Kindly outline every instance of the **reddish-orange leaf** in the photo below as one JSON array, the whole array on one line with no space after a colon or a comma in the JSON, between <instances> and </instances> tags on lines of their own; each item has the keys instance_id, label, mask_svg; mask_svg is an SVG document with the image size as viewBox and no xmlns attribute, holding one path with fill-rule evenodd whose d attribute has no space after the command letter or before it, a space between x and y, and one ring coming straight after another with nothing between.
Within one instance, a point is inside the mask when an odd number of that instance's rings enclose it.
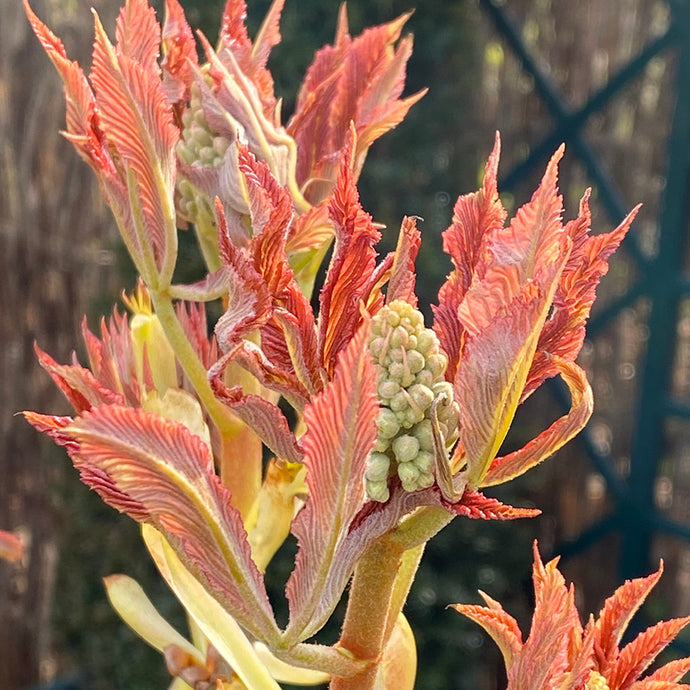
<instances>
[{"instance_id":1,"label":"reddish-orange leaf","mask_svg":"<svg viewBox=\"0 0 690 690\"><path fill-rule=\"evenodd\" d=\"M280 42L279 21L285 0L274 0L264 20L254 43L250 40L245 26L246 16L246 5L244 0L228 0L223 15L220 36L219 58L227 67L228 57L225 52L231 53L236 63L247 78L253 83L261 101L265 115L272 117L276 104L272 77L266 66L272 48Z\"/></svg>"},{"instance_id":2,"label":"reddish-orange leaf","mask_svg":"<svg viewBox=\"0 0 690 690\"><path fill-rule=\"evenodd\" d=\"M511 667L516 657L522 649L522 635L516 620L502 609L499 603L489 597L484 592L479 592L489 606L454 604L450 607L469 618L482 627L491 637L495 641L502 653L507 668Z\"/></svg>"},{"instance_id":3,"label":"reddish-orange leaf","mask_svg":"<svg viewBox=\"0 0 690 690\"><path fill-rule=\"evenodd\" d=\"M533 571L533 580L535 592L535 609L529 636L515 662L508 670L509 688L540 688L557 687L568 667L568 656L570 636L574 623L581 629L578 616L574 606L574 591L566 587L565 580L557 569L557 558L543 565L535 544L535 561Z\"/></svg>"},{"instance_id":4,"label":"reddish-orange leaf","mask_svg":"<svg viewBox=\"0 0 690 690\"><path fill-rule=\"evenodd\" d=\"M194 67L198 66L198 60L196 46L192 32L187 22L181 6L177 0L166 0L166 14L162 34L162 45L164 57L161 67L163 72L163 83L169 102L173 104L189 100L191 86L194 80Z\"/></svg>"},{"instance_id":5,"label":"reddish-orange leaf","mask_svg":"<svg viewBox=\"0 0 690 690\"><path fill-rule=\"evenodd\" d=\"M646 577L629 580L619 587L611 597L607 598L596 622L596 649L600 668L605 669L618 657L618 645L631 620L651 591L658 582L663 572L663 562L661 562L658 571Z\"/></svg>"},{"instance_id":6,"label":"reddish-orange leaf","mask_svg":"<svg viewBox=\"0 0 690 690\"><path fill-rule=\"evenodd\" d=\"M500 152L500 139L497 133L493 150L487 161L482 188L478 192L459 197L455 205L452 225L443 232L443 248L452 260L454 268L439 292L439 305L432 307L434 314L434 328L445 351L450 358L446 375L449 381L454 380L462 349L461 341L463 328L458 318L458 309L472 281L473 274L484 247L487 235L493 234L498 228L502 228L507 214L499 200L497 188L497 175Z\"/></svg>"},{"instance_id":7,"label":"reddish-orange leaf","mask_svg":"<svg viewBox=\"0 0 690 690\"><path fill-rule=\"evenodd\" d=\"M155 11L147 4L146 0L127 0L126 5L120 9L116 24L116 39L118 50L140 65L146 71L156 75L159 71L158 62L160 47L160 28L156 20Z\"/></svg>"},{"instance_id":8,"label":"reddish-orange leaf","mask_svg":"<svg viewBox=\"0 0 690 690\"><path fill-rule=\"evenodd\" d=\"M310 202L317 204L330 192L347 140L348 127L353 123L359 139L354 151L354 170L357 177L369 145L377 138L398 124L412 105L422 96L423 92L403 100L399 98L404 86L405 68L411 47L411 40L403 40L396 50L392 48L410 14L405 14L390 23L370 28L354 39L349 36L344 7L340 13L335 43L318 51L307 73L298 97L295 113L286 127L298 144L297 180L300 185L307 185L305 193Z\"/></svg>"},{"instance_id":9,"label":"reddish-orange leaf","mask_svg":"<svg viewBox=\"0 0 690 690\"><path fill-rule=\"evenodd\" d=\"M258 396L250 394L245 395L239 386L229 388L224 384L219 376L212 376L211 385L217 397L230 407L237 416L254 431L275 456L293 463L301 463L303 458L302 450L291 431L288 423L283 413L277 406Z\"/></svg>"},{"instance_id":10,"label":"reddish-orange leaf","mask_svg":"<svg viewBox=\"0 0 690 690\"><path fill-rule=\"evenodd\" d=\"M82 336L85 343L90 368L97 381L114 393L122 395L126 404L137 405L140 400L140 383L137 378L135 358L133 350L131 333L127 316L114 309L109 319L102 318L100 324L100 340L88 328L86 319L82 319Z\"/></svg>"},{"instance_id":11,"label":"reddish-orange leaf","mask_svg":"<svg viewBox=\"0 0 690 690\"><path fill-rule=\"evenodd\" d=\"M677 635L680 631L690 623L690 616L660 622L644 631L634 640L623 648L615 661L606 674L607 679L611 690L628 690L634 681L638 679L640 675L654 660L657 656Z\"/></svg>"},{"instance_id":12,"label":"reddish-orange leaf","mask_svg":"<svg viewBox=\"0 0 690 690\"><path fill-rule=\"evenodd\" d=\"M72 405L77 413L81 413L95 406L111 404L121 404L125 402L122 395L107 388L98 381L90 371L76 364L68 365L60 365L35 344L35 349L39 363L48 373Z\"/></svg>"},{"instance_id":13,"label":"reddish-orange leaf","mask_svg":"<svg viewBox=\"0 0 690 690\"><path fill-rule=\"evenodd\" d=\"M458 503L448 504L444 501L444 506L451 512L473 519L496 520L507 520L536 517L542 512L536 509L517 508L503 503L494 498L488 497L477 491L466 490Z\"/></svg>"},{"instance_id":14,"label":"reddish-orange leaf","mask_svg":"<svg viewBox=\"0 0 690 690\"><path fill-rule=\"evenodd\" d=\"M679 682L690 670L690 657L679 659L669 662L650 674L647 680L652 681Z\"/></svg>"},{"instance_id":15,"label":"reddish-orange leaf","mask_svg":"<svg viewBox=\"0 0 690 690\"><path fill-rule=\"evenodd\" d=\"M558 373L549 355L557 355L572 362L579 352L585 337L585 327L600 279L608 270L608 258L615 251L626 234L639 208L635 208L614 231L589 237L591 219L588 191L581 201L579 217L565 225L565 231L573 241L573 248L562 274L554 298L554 306L540 336L538 347L526 387L525 398L547 378Z\"/></svg>"},{"instance_id":16,"label":"reddish-orange leaf","mask_svg":"<svg viewBox=\"0 0 690 690\"><path fill-rule=\"evenodd\" d=\"M304 411L306 430L302 438L309 496L306 505L293 524L293 532L297 537L299 545L295 568L287 584L286 591L290 606L290 620L286 635L292 642L306 639L319 630L341 597L349 572L334 582L331 574L336 568L339 550L345 542L351 524L364 501L364 474L368 457L377 437L376 417L378 412L375 373L366 345L370 327L365 323L350 341L346 349L339 355L333 379L321 394L314 397Z\"/></svg>"},{"instance_id":17,"label":"reddish-orange leaf","mask_svg":"<svg viewBox=\"0 0 690 690\"><path fill-rule=\"evenodd\" d=\"M370 297L371 279L375 269L376 252L374 246L380 238L380 234L374 225L370 216L361 207L351 168L346 156L340 167L340 174L330 202L329 215L336 231L336 240L332 258L320 297L319 337L324 365L329 373L333 371L336 356L349 342L361 322L360 302L366 305Z\"/></svg>"},{"instance_id":18,"label":"reddish-orange leaf","mask_svg":"<svg viewBox=\"0 0 690 690\"><path fill-rule=\"evenodd\" d=\"M272 317L262 328L262 351L267 360L288 371L293 369L305 389L312 394L322 389L322 367L317 343L315 319L311 305L297 283L288 261L286 246L289 229L293 214L292 201L288 191L276 182L266 163L258 160L242 145L238 152L239 169L246 179L254 236L251 241L248 250L255 269L262 277L271 296L273 307Z\"/></svg>"},{"instance_id":19,"label":"reddish-orange leaf","mask_svg":"<svg viewBox=\"0 0 690 690\"><path fill-rule=\"evenodd\" d=\"M421 235L416 225L416 219L412 217L405 217L402 222L397 246L395 252L386 294L386 302L389 303L395 300L403 300L414 306L417 306L417 298L414 291L415 287L416 277L414 266L421 240Z\"/></svg>"},{"instance_id":20,"label":"reddish-orange leaf","mask_svg":"<svg viewBox=\"0 0 690 690\"><path fill-rule=\"evenodd\" d=\"M101 495L106 502L120 510L132 513L132 505L139 506L133 517L149 522L164 533L182 559L247 630L268 639L275 636L276 628L261 576L252 560L244 526L237 510L232 507L228 490L221 484L215 472L212 454L208 446L183 425L134 408L104 406L87 413L63 430L78 446L69 451L84 480Z\"/></svg>"},{"instance_id":21,"label":"reddish-orange leaf","mask_svg":"<svg viewBox=\"0 0 690 690\"><path fill-rule=\"evenodd\" d=\"M151 64L150 45L154 40L158 45L161 39L160 28L155 22L147 21L141 27L146 33L142 35L139 28L130 26L135 17L129 13L120 16L118 38L125 43L115 48L111 45L97 16L95 20L96 34L90 78L93 85L104 129L107 133L109 144L117 151L122 167L121 174L124 178L126 169L131 169L136 177L138 193L149 237L159 269L164 264L169 254L177 248L170 246L170 224L175 222L171 218L175 168L175 147L179 136L157 67ZM138 61L140 57L147 61L143 64ZM132 55L126 50L135 50Z\"/></svg>"},{"instance_id":22,"label":"reddish-orange leaf","mask_svg":"<svg viewBox=\"0 0 690 690\"><path fill-rule=\"evenodd\" d=\"M215 330L219 345L223 352L230 353L246 334L254 330L266 322L270 315L271 305L271 296L262 277L257 273L250 260L241 250L236 247L229 236L222 207L218 199L215 206L219 225L220 254L225 268L228 287L227 309L217 322Z\"/></svg>"},{"instance_id":23,"label":"reddish-orange leaf","mask_svg":"<svg viewBox=\"0 0 690 690\"><path fill-rule=\"evenodd\" d=\"M75 146L79 154L91 165L95 172L107 179L109 183L119 185L120 192L124 194L123 186L117 181L116 172L105 142L105 136L101 126L93 92L80 66L75 62L68 60L63 44L32 11L27 0L23 0L25 10L33 29L61 77L65 90L67 110L66 114L67 124L67 137Z\"/></svg>"}]
</instances>

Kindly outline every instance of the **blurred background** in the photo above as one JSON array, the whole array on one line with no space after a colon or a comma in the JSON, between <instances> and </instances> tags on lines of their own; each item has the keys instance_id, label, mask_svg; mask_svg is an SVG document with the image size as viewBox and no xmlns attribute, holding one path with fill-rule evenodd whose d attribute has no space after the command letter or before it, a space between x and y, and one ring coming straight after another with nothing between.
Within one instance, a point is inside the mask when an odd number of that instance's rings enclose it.
<instances>
[{"instance_id":1,"label":"blurred background","mask_svg":"<svg viewBox=\"0 0 690 690\"><path fill-rule=\"evenodd\" d=\"M597 409L585 433L546 464L493 494L516 505L540 507L543 516L524 522L487 523L458 518L430 544L406 610L417 637L420 658L419 689L492 690L505 687L499 651L480 629L444 607L451 602L478 602L476 589L484 589L527 627L531 608L531 543L537 537L545 559L560 553L565 577L576 584L581 613L588 617L624 579L649 573L663 556L667 572L636 625L690 613L690 286L687 242L690 156L690 2L686 0L451 0L419 4L407 27L415 36L416 50L409 64L407 93L431 89L400 127L373 145L360 184L363 206L390 229L385 241L392 243L403 214L422 216L423 247L418 263L420 300L427 310L451 265L439 249L457 195L477 189L496 129L503 134L500 190L509 211L528 200L551 153L562 140L568 145L560 183L569 219L586 187L593 186L594 232L611 230L636 202L645 206L603 282L580 359L593 385ZM57 76L30 30L18 0L0 0L0 527L20 534L29 548L21 564L0 563L0 686L8 690L35 688L146 690L166 687L170 679L160 658L122 624L107 603L100 578L120 571L138 579L163 613L184 626L179 607L156 575L142 547L136 525L108 508L79 482L67 458L14 414L23 409L68 413L68 407L34 359L34 340L61 362L80 350L78 331L83 314L93 327L135 278L91 173L57 131L64 126L64 103ZM287 0L282 23L283 40L270 62L287 119L292 110L299 82L316 49L333 38L338 8L336 0ZM70 57L89 65L93 3L111 34L117 7L115 0L34 0L34 9L65 42ZM521 409L505 449L523 444L553 421L568 401L561 387L542 387ZM349 0L348 11L352 35L410 9L410 0ZM185 0L189 21L215 40L222 7L221 1ZM269 3L249 0L249 28L253 36ZM273 587L279 596L285 577L278 563ZM689 655L690 637L669 652Z\"/></svg>"}]
</instances>

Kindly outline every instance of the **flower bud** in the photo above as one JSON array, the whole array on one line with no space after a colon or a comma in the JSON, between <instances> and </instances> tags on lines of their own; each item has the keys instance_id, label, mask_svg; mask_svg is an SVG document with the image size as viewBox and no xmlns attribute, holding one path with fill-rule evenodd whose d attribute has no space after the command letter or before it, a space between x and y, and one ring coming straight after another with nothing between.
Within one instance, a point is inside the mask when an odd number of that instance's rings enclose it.
<instances>
[{"instance_id":1,"label":"flower bud","mask_svg":"<svg viewBox=\"0 0 690 690\"><path fill-rule=\"evenodd\" d=\"M393 452L398 463L406 463L414 460L420 450L419 442L414 436L408 435L401 435L394 439L391 444Z\"/></svg>"},{"instance_id":2,"label":"flower bud","mask_svg":"<svg viewBox=\"0 0 690 690\"><path fill-rule=\"evenodd\" d=\"M370 457L365 474L365 478L373 482L377 482L388 479L390 465L390 459L385 453L373 452Z\"/></svg>"},{"instance_id":3,"label":"flower bud","mask_svg":"<svg viewBox=\"0 0 690 690\"><path fill-rule=\"evenodd\" d=\"M385 439L391 439L395 437L400 430L400 425L394 412L388 408L381 406L377 421L379 432L379 436Z\"/></svg>"},{"instance_id":4,"label":"flower bud","mask_svg":"<svg viewBox=\"0 0 690 690\"><path fill-rule=\"evenodd\" d=\"M371 355L377 370L377 390L380 406L378 422L379 436L367 470L367 493L372 500L388 500L387 477L395 468L405 490L414 491L431 486L434 482L435 443L431 416L432 406L436 411L438 424L449 448L457 439L458 408L453 399L453 386L444 380L447 358L440 350L439 342L433 330L424 327L422 314L407 302L396 300L383 307L372 319L372 334L369 345ZM373 465L384 467L382 457L387 458L386 477L375 469Z\"/></svg>"}]
</instances>

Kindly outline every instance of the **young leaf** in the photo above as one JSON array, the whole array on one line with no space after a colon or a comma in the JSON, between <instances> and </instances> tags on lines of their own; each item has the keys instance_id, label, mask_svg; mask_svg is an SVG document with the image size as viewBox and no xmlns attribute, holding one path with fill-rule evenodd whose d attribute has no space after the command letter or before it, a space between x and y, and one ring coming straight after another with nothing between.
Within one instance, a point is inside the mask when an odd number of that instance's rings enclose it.
<instances>
[{"instance_id":1,"label":"young leaf","mask_svg":"<svg viewBox=\"0 0 690 690\"><path fill-rule=\"evenodd\" d=\"M375 374L366 345L370 329L365 323L338 358L333 379L321 394L315 397L303 412L307 431L302 438L309 493L307 503L293 523L293 532L297 537L299 545L295 568L287 584L286 591L290 606L290 621L284 638L292 643L306 639L320 628L337 603L342 592L329 587L329 576L340 547L344 541L353 520L364 500L364 473L368 456L377 438L376 418L378 409L375 391Z\"/></svg>"},{"instance_id":2,"label":"young leaf","mask_svg":"<svg viewBox=\"0 0 690 690\"><path fill-rule=\"evenodd\" d=\"M124 622L150 645L162 653L168 645L174 644L195 659L201 666L205 662L200 651L174 629L159 613L136 581L125 575L112 575L104 578L104 582L110 603Z\"/></svg>"},{"instance_id":3,"label":"young leaf","mask_svg":"<svg viewBox=\"0 0 690 690\"><path fill-rule=\"evenodd\" d=\"M370 216L361 207L347 155L341 164L339 176L329 205L329 216L336 230L336 240L332 258L320 297L319 330L319 340L323 355L323 362L330 375L333 371L336 356L349 342L361 321L360 302L368 303L370 298L371 278L375 269L376 252L374 246L380 238L380 234L374 225Z\"/></svg>"},{"instance_id":4,"label":"young leaf","mask_svg":"<svg viewBox=\"0 0 690 690\"><path fill-rule=\"evenodd\" d=\"M486 242L486 237L495 233L497 229L502 228L507 214L500 201L497 189L497 176L500 153L500 136L496 134L494 148L487 161L482 188L477 192L459 197L454 208L452 225L443 232L443 249L451 258L454 268L439 292L439 305L432 307L434 315L434 327L443 348L450 358L446 375L448 380L453 381L458 367L461 350L462 325L458 319L458 309L472 281L473 274Z\"/></svg>"},{"instance_id":5,"label":"young leaf","mask_svg":"<svg viewBox=\"0 0 690 690\"><path fill-rule=\"evenodd\" d=\"M106 502L119 510L132 513L135 519L153 524L169 538L179 554L205 585L244 626L262 639L275 640L277 630L261 577L251 557L245 529L237 510L231 506L229 493L216 476L209 447L183 425L136 409L105 405L88 413L61 430L77 446L68 449L85 482L97 491Z\"/></svg>"},{"instance_id":6,"label":"young leaf","mask_svg":"<svg viewBox=\"0 0 690 690\"><path fill-rule=\"evenodd\" d=\"M253 646L237 623L226 609L208 592L206 588L185 566L167 540L150 525L143 525L142 533L147 546L162 575L180 601L218 653L229 663L248 689L255 690L281 690L256 653Z\"/></svg>"},{"instance_id":7,"label":"young leaf","mask_svg":"<svg viewBox=\"0 0 690 690\"><path fill-rule=\"evenodd\" d=\"M571 396L571 408L569 412L557 420L545 431L521 448L507 455L495 459L482 481L482 486L489 486L507 481L522 474L549 457L581 431L591 416L593 409L593 395L584 371L575 364L557 357L553 357L554 365L568 386Z\"/></svg>"}]
</instances>

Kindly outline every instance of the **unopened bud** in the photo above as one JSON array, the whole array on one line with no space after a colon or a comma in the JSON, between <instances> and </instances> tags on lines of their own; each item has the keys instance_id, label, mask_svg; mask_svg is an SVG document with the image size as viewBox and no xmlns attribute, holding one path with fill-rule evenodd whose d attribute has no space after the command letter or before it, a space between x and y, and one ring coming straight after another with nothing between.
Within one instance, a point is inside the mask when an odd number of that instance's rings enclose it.
<instances>
[{"instance_id":1,"label":"unopened bud","mask_svg":"<svg viewBox=\"0 0 690 690\"><path fill-rule=\"evenodd\" d=\"M373 318L370 352L377 370L377 390L380 406L378 438L372 458L377 454L378 459L369 461L384 463L379 455L385 455L390 465L385 478L373 471L373 475L367 474L367 494L374 500L388 500L387 477L395 468L405 490L414 491L431 486L434 480L435 443L431 417L434 400L442 398L436 406L439 427L447 443L457 438L457 407L453 401L453 386L443 380L448 359L440 350L438 338L432 330L424 327L422 314L407 302L396 300L383 307ZM380 481L387 486L384 492Z\"/></svg>"}]
</instances>

